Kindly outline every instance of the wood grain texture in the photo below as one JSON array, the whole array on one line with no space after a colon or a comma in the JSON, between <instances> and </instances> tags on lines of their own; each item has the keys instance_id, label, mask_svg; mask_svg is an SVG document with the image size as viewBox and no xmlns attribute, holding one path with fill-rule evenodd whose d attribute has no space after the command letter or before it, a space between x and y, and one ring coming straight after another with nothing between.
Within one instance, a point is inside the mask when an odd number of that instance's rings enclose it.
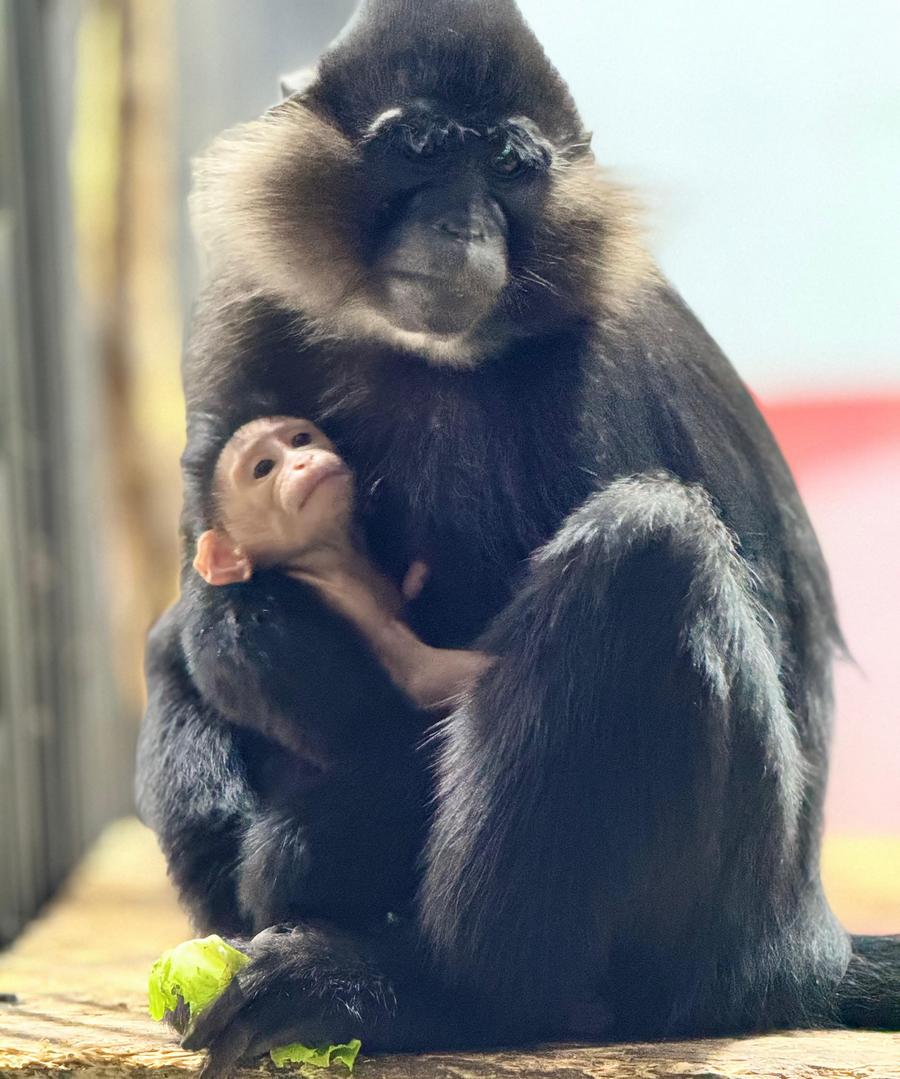
<instances>
[{"instance_id":1,"label":"wood grain texture","mask_svg":"<svg viewBox=\"0 0 900 1079\"><path fill-rule=\"evenodd\" d=\"M8 954L0 956L0 994L15 993L18 1004L0 1003L0 1078L7 1079L56 1073L100 1079L122 1076L176 1077L196 1073L202 1057L181 1050L170 1030L146 1017L146 980L150 965L162 950L191 935L189 925L175 903L153 835L134 820L113 824L72 878L64 894L35 921ZM760 1037L602 1046L557 1046L513 1052L406 1055L361 1059L354 1074L363 1079L531 1079L675 1079L900 1079L900 1033L827 1031L782 1033ZM832 861L834 874L846 863L855 875L847 895L864 894L864 866L871 857L853 858L851 843ZM900 854L900 839L889 851L879 842L875 878L883 890L883 857ZM276 1070L268 1064L242 1072L247 1078L274 1074ZM895 872L887 886L896 899L900 885Z\"/></svg>"}]
</instances>

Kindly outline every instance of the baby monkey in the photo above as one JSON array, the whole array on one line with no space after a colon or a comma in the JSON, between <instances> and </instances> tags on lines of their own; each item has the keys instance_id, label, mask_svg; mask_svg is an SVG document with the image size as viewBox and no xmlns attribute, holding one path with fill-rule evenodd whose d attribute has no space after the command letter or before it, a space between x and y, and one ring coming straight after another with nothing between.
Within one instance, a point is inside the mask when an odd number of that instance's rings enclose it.
<instances>
[{"instance_id":1,"label":"baby monkey","mask_svg":"<svg viewBox=\"0 0 900 1079\"><path fill-rule=\"evenodd\" d=\"M429 647L403 621L403 605L420 594L429 570L420 560L409 566L400 590L373 565L354 526L352 474L324 433L310 421L292 417L262 417L240 427L223 448L215 468L213 485L216 524L198 538L194 567L210 585L236 584L249 580L255 568L274 568L315 587L328 604L357 627L396 686L419 707L436 712L453 703L493 661L483 652Z\"/></svg>"}]
</instances>

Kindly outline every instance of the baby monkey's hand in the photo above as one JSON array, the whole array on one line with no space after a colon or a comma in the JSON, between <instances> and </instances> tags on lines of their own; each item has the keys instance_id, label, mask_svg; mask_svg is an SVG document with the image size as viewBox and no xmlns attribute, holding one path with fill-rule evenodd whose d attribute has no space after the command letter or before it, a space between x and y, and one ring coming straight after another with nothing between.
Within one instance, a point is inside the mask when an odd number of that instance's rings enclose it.
<instances>
[{"instance_id":1,"label":"baby monkey's hand","mask_svg":"<svg viewBox=\"0 0 900 1079\"><path fill-rule=\"evenodd\" d=\"M417 598L422 590L429 574L428 564L421 560L416 560L410 564L401 586L401 593L404 600L410 602Z\"/></svg>"},{"instance_id":2,"label":"baby monkey's hand","mask_svg":"<svg viewBox=\"0 0 900 1079\"><path fill-rule=\"evenodd\" d=\"M479 651L433 648L422 643L414 652L415 658L409 669L403 688L419 707L431 711L446 711L456 703L474 684L493 662L493 658ZM401 594L406 602L410 602L419 596L429 575L429 568L423 560L415 560L410 566L401 585Z\"/></svg>"},{"instance_id":3,"label":"baby monkey's hand","mask_svg":"<svg viewBox=\"0 0 900 1079\"><path fill-rule=\"evenodd\" d=\"M423 650L405 688L407 693L419 707L429 711L444 712L451 710L494 662L496 658L475 650L439 649L423 645Z\"/></svg>"}]
</instances>

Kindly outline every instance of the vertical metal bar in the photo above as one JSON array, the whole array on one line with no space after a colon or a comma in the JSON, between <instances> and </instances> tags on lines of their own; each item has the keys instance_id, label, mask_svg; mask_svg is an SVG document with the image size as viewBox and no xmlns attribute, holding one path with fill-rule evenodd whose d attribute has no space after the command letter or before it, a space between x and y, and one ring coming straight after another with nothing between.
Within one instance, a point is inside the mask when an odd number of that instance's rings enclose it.
<instances>
[{"instance_id":1,"label":"vertical metal bar","mask_svg":"<svg viewBox=\"0 0 900 1079\"><path fill-rule=\"evenodd\" d=\"M116 727L117 704L105 650L105 612L90 508L97 495L94 464L99 453L102 406L90 388L94 379L92 354L78 320L73 268L67 165L74 33L81 7L79 0L0 0L0 296L10 300L0 311L0 518L7 550L0 559L0 849L0 942L10 936L50 893L106 818L128 808L131 763Z\"/></svg>"}]
</instances>

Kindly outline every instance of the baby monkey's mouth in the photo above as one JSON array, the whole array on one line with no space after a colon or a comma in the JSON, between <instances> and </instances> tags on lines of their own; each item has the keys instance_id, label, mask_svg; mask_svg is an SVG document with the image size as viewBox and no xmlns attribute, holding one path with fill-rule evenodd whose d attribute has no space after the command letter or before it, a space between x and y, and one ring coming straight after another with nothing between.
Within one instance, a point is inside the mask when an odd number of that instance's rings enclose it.
<instances>
[{"instance_id":1,"label":"baby monkey's mouth","mask_svg":"<svg viewBox=\"0 0 900 1079\"><path fill-rule=\"evenodd\" d=\"M323 483L331 479L351 476L350 469L338 458L330 454L326 460L318 459L309 463L302 471L291 472L287 480L284 502L287 507L294 506L301 511L316 489Z\"/></svg>"}]
</instances>

